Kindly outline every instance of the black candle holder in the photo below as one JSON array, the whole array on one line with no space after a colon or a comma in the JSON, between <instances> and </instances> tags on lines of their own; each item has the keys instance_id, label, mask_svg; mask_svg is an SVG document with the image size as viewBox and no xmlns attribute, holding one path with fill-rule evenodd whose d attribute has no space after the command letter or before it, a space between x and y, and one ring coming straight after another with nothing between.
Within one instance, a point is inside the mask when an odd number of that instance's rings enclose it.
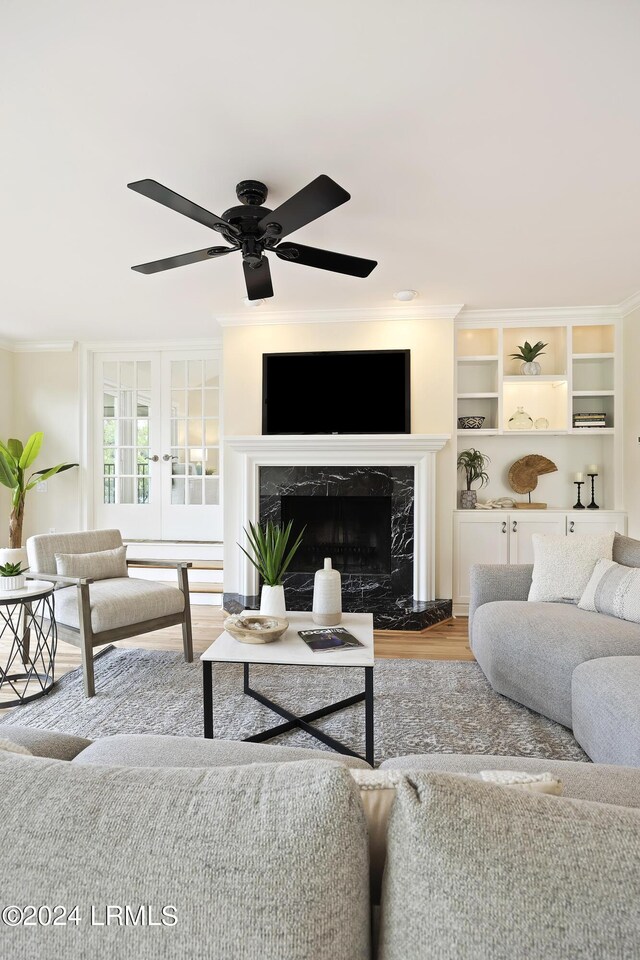
<instances>
[{"instance_id":1,"label":"black candle holder","mask_svg":"<svg viewBox=\"0 0 640 960\"><path fill-rule=\"evenodd\" d=\"M595 501L594 490L595 478L599 474L593 474L589 473L588 475L591 480L591 502L588 504L587 509L599 509L599 505L597 505Z\"/></svg>"},{"instance_id":2,"label":"black candle holder","mask_svg":"<svg viewBox=\"0 0 640 960\"><path fill-rule=\"evenodd\" d=\"M581 487L585 481L574 481L574 483L577 487L577 501L573 507L574 510L581 509L585 509L585 505L581 504Z\"/></svg>"}]
</instances>

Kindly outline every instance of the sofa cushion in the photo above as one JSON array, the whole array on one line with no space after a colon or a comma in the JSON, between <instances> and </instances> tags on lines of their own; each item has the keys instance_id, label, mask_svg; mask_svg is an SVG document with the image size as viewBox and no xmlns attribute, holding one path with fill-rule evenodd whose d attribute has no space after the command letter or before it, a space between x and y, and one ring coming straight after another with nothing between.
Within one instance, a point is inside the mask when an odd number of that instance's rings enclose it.
<instances>
[{"instance_id":1,"label":"sofa cushion","mask_svg":"<svg viewBox=\"0 0 640 960\"><path fill-rule=\"evenodd\" d=\"M592 573L597 560L601 558L611 559L614 534L609 533L595 536L581 535L569 536L532 534L534 560L531 589L528 596L529 601L576 602L580 599Z\"/></svg>"},{"instance_id":2,"label":"sofa cushion","mask_svg":"<svg viewBox=\"0 0 640 960\"><path fill-rule=\"evenodd\" d=\"M498 601L479 606L474 617L473 652L493 688L498 692L568 727L572 724L571 701L571 677L576 666L584 661L599 657L640 655L640 625L580 609L573 605L516 601Z\"/></svg>"},{"instance_id":3,"label":"sofa cushion","mask_svg":"<svg viewBox=\"0 0 640 960\"><path fill-rule=\"evenodd\" d=\"M104 550L96 552L75 554L59 553L55 554L57 573L61 576L76 578L89 578L96 580L127 577L128 573L126 558L126 545L109 550Z\"/></svg>"},{"instance_id":4,"label":"sofa cushion","mask_svg":"<svg viewBox=\"0 0 640 960\"><path fill-rule=\"evenodd\" d=\"M97 530L67 533L45 534L29 537L26 544L30 573L57 574L55 553L78 554L109 550L122 546L122 538L119 530L115 529Z\"/></svg>"},{"instance_id":5,"label":"sofa cushion","mask_svg":"<svg viewBox=\"0 0 640 960\"><path fill-rule=\"evenodd\" d=\"M389 824L381 919L380 960L421 960L432 957L460 960L524 960L533 957L568 957L589 960L635 956L640 938L640 810L540 795L503 788L453 776L415 773L400 783Z\"/></svg>"},{"instance_id":6,"label":"sofa cushion","mask_svg":"<svg viewBox=\"0 0 640 960\"><path fill-rule=\"evenodd\" d=\"M92 741L85 738L52 730L39 729L26 726L14 721L14 717L19 721L19 712L16 712L0 724L0 734L13 742L23 746L34 756L70 761L86 748L90 746Z\"/></svg>"},{"instance_id":7,"label":"sofa cushion","mask_svg":"<svg viewBox=\"0 0 640 960\"><path fill-rule=\"evenodd\" d=\"M511 769L534 773L548 772L562 782L564 797L640 808L640 770L628 767L573 761L561 761L542 758L498 756L492 755L427 754L403 756L384 761L379 770L398 775L404 773L412 774L417 771L474 774L487 769Z\"/></svg>"},{"instance_id":8,"label":"sofa cushion","mask_svg":"<svg viewBox=\"0 0 640 960\"><path fill-rule=\"evenodd\" d=\"M640 540L634 539L620 534L616 532L614 537L613 548L613 561L629 567L640 567Z\"/></svg>"},{"instance_id":9,"label":"sofa cushion","mask_svg":"<svg viewBox=\"0 0 640 960\"><path fill-rule=\"evenodd\" d=\"M91 584L89 588L92 630L95 634L148 620L179 614L184 610L184 596L178 588L167 584L127 577L104 580ZM57 623L79 629L77 588L73 586L55 591L55 613Z\"/></svg>"},{"instance_id":10,"label":"sofa cushion","mask_svg":"<svg viewBox=\"0 0 640 960\"><path fill-rule=\"evenodd\" d=\"M218 767L244 765L258 763L278 763L310 759L332 760L348 767L371 769L365 760L326 751L229 740L211 740L193 737L158 735L123 735L104 737L96 741L78 756L76 762L83 763L148 767Z\"/></svg>"},{"instance_id":11,"label":"sofa cushion","mask_svg":"<svg viewBox=\"0 0 640 960\"><path fill-rule=\"evenodd\" d=\"M610 560L600 559L597 563L578 605L581 609L590 610L638 623L640 623L640 569L627 567Z\"/></svg>"},{"instance_id":12,"label":"sofa cushion","mask_svg":"<svg viewBox=\"0 0 640 960\"><path fill-rule=\"evenodd\" d=\"M588 661L581 664L574 670L572 680L572 718L574 735L591 759L600 763L617 764L640 767L640 657L608 657Z\"/></svg>"},{"instance_id":13,"label":"sofa cushion","mask_svg":"<svg viewBox=\"0 0 640 960\"><path fill-rule=\"evenodd\" d=\"M369 889L366 828L356 786L346 769L333 762L316 761L209 769L149 769L70 764L34 758L28 760L0 755L0 790L6 835L20 838L20 852L0 878L0 903L78 905L81 926L3 928L3 957L50 956L65 960L81 956L111 960L175 957L203 960L364 960L369 957ZM108 904L150 909L157 924L162 906L172 906L177 922L171 926L91 925L91 904L101 919Z\"/></svg>"},{"instance_id":14,"label":"sofa cushion","mask_svg":"<svg viewBox=\"0 0 640 960\"><path fill-rule=\"evenodd\" d=\"M31 751L26 747L22 745L5 738L0 737L0 751L10 753L12 753L24 756L32 756Z\"/></svg>"}]
</instances>

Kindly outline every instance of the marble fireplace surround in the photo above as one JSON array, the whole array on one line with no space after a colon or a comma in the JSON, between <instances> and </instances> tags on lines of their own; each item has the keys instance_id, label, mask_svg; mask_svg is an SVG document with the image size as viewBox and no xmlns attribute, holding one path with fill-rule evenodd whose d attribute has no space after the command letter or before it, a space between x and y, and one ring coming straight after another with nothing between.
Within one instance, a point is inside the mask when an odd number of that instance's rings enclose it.
<instances>
[{"instance_id":1,"label":"marble fireplace surround","mask_svg":"<svg viewBox=\"0 0 640 960\"><path fill-rule=\"evenodd\" d=\"M253 605L258 593L257 573L235 544L244 541L243 529L248 523L260 521L260 472L262 467L353 467L411 467L413 471L413 587L409 610L405 602L401 615L394 618L380 617L378 625L393 628L417 629L443 618L449 607L431 611L435 598L435 478L436 455L450 439L450 435L406 435L231 436L226 438L224 451L225 535L224 605L227 610Z\"/></svg>"}]
</instances>

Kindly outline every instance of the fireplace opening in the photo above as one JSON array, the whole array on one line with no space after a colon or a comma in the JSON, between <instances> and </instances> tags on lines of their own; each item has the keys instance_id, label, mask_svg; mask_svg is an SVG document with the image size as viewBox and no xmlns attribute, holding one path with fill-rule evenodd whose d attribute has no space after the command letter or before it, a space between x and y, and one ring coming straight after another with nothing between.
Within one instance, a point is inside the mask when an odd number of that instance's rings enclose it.
<instances>
[{"instance_id":1,"label":"fireplace opening","mask_svg":"<svg viewBox=\"0 0 640 960\"><path fill-rule=\"evenodd\" d=\"M302 543L290 566L288 571L310 573L321 567L324 557L331 557L335 568L344 573L391 574L391 497L379 496L282 496L281 501L281 518L284 525L293 520L293 533L297 534L306 526Z\"/></svg>"}]
</instances>

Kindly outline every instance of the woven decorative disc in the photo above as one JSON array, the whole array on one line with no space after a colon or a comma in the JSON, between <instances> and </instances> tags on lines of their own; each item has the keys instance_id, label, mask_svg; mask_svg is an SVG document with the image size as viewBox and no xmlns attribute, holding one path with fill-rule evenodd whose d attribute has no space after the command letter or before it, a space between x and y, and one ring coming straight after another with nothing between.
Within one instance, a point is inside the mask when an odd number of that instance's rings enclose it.
<instances>
[{"instance_id":1,"label":"woven decorative disc","mask_svg":"<svg viewBox=\"0 0 640 960\"><path fill-rule=\"evenodd\" d=\"M521 458L513 463L508 474L509 485L517 494L527 494L534 490L537 486L539 476L557 471L557 466L547 458L540 455L532 454Z\"/></svg>"}]
</instances>

